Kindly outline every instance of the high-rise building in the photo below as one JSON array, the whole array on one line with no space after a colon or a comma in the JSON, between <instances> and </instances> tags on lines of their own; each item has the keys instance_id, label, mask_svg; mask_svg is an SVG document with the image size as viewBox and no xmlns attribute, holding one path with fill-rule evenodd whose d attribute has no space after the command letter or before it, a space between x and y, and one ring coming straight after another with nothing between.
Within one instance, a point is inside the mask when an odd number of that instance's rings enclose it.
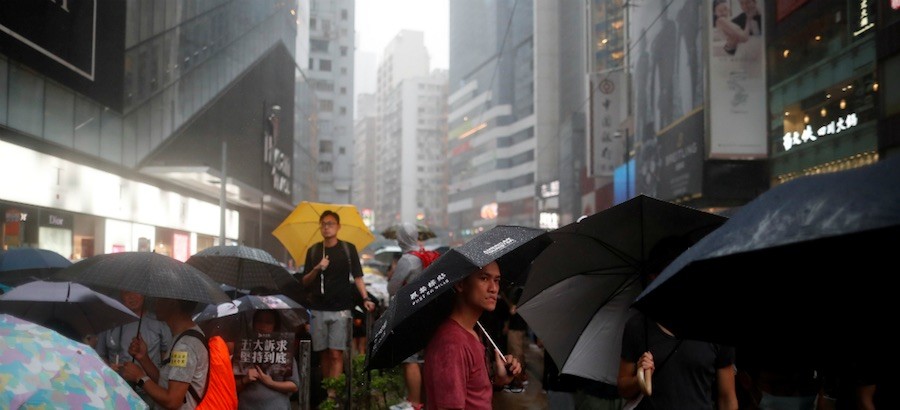
<instances>
[{"instance_id":1,"label":"high-rise building","mask_svg":"<svg viewBox=\"0 0 900 410\"><path fill-rule=\"evenodd\" d=\"M403 30L387 45L378 70L377 113L378 122L375 148L375 225L379 230L398 222L419 222L435 228L446 226L446 179L445 152L447 84L447 73L443 70L429 71L430 59L424 44L424 33L417 31Z\"/></svg>"},{"instance_id":2,"label":"high-rise building","mask_svg":"<svg viewBox=\"0 0 900 410\"><path fill-rule=\"evenodd\" d=\"M310 4L310 49L307 76L314 88L318 102L318 198L305 198L332 203L350 203L353 151L354 62L355 0L312 0Z\"/></svg>"},{"instance_id":3,"label":"high-rise building","mask_svg":"<svg viewBox=\"0 0 900 410\"><path fill-rule=\"evenodd\" d=\"M455 242L462 242L480 231L498 224L537 226L535 204L537 158L541 149L535 136L533 38L533 6L531 1L500 0L493 2L473 0L455 0L449 3L450 19L450 44L448 140L449 159L448 214L449 228Z\"/></svg>"},{"instance_id":4,"label":"high-rise building","mask_svg":"<svg viewBox=\"0 0 900 410\"><path fill-rule=\"evenodd\" d=\"M376 188L376 176L377 156L376 99L375 94L358 94L356 107L357 117L355 124L354 158L353 167L353 185L351 202L358 207L365 221L371 230L375 230L373 214L375 208Z\"/></svg>"},{"instance_id":5,"label":"high-rise building","mask_svg":"<svg viewBox=\"0 0 900 410\"><path fill-rule=\"evenodd\" d=\"M32 246L52 249L75 259L108 252L153 250L183 260L192 253L222 240L261 247L284 261L286 253L270 232L292 209L294 140L308 135L295 135L296 78L295 49L298 21L297 5L278 1L221 0L206 2L50 2L10 1L0 7L0 158L13 177L0 185L0 210L3 214L2 247ZM225 226L220 225L219 196L223 182L226 188Z\"/></svg>"},{"instance_id":6,"label":"high-rise building","mask_svg":"<svg viewBox=\"0 0 900 410\"><path fill-rule=\"evenodd\" d=\"M771 184L778 184L799 176L839 170L870 164L878 160L878 83L877 74L875 2L839 0L816 1L774 2L767 7L771 39L766 54L773 61L768 71L769 119L768 123L771 178Z\"/></svg>"}]
</instances>

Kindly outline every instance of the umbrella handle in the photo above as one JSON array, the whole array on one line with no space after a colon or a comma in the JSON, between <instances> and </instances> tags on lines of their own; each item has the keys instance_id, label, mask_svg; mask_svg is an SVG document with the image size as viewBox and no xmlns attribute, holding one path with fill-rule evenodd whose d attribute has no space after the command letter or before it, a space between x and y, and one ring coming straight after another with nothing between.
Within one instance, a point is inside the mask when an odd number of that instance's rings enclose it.
<instances>
[{"instance_id":1,"label":"umbrella handle","mask_svg":"<svg viewBox=\"0 0 900 410\"><path fill-rule=\"evenodd\" d=\"M638 381L639 386L644 395L648 396L652 396L652 369L639 369L637 373Z\"/></svg>"}]
</instances>

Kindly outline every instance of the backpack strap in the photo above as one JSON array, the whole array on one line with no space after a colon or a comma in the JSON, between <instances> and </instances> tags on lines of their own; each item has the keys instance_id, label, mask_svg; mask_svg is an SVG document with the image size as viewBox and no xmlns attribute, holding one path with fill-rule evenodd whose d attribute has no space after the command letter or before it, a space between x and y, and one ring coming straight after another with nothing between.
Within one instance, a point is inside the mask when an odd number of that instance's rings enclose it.
<instances>
[{"instance_id":1,"label":"backpack strap","mask_svg":"<svg viewBox=\"0 0 900 410\"><path fill-rule=\"evenodd\" d=\"M172 345L174 349L180 339L185 336L191 336L201 341L207 352L208 358L210 357L210 353L208 343L208 339L200 332L195 329L188 329L179 335L175 340ZM198 404L202 400L202 397L197 392L192 385L189 384L189 392ZM206 377L206 385L207 390L209 386L210 370L208 366ZM163 361L163 365L167 365L170 361L170 358L168 358ZM186 397L183 401L186 402Z\"/></svg>"}]
</instances>

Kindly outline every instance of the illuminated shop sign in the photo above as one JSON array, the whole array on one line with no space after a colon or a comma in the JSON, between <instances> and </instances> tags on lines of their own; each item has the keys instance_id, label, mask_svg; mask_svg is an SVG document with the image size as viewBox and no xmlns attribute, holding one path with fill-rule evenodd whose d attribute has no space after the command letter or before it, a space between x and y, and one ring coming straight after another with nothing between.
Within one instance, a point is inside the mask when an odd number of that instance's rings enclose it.
<instances>
[{"instance_id":1,"label":"illuminated shop sign","mask_svg":"<svg viewBox=\"0 0 900 410\"><path fill-rule=\"evenodd\" d=\"M560 184L558 179L549 183L542 184L540 187L541 195L542 198L546 198L558 196L560 189Z\"/></svg>"},{"instance_id":2,"label":"illuminated shop sign","mask_svg":"<svg viewBox=\"0 0 900 410\"><path fill-rule=\"evenodd\" d=\"M857 19L858 23L857 29L853 33L854 36L858 36L872 29L875 25L874 18L869 0L859 0L858 8L859 14Z\"/></svg>"},{"instance_id":3,"label":"illuminated shop sign","mask_svg":"<svg viewBox=\"0 0 900 410\"><path fill-rule=\"evenodd\" d=\"M858 125L858 118L856 113L851 113L843 117L841 117L826 124L815 130L809 124L801 131L787 132L783 137L783 145L786 152L792 148L809 142L816 141L818 138L841 133L841 132Z\"/></svg>"}]
</instances>

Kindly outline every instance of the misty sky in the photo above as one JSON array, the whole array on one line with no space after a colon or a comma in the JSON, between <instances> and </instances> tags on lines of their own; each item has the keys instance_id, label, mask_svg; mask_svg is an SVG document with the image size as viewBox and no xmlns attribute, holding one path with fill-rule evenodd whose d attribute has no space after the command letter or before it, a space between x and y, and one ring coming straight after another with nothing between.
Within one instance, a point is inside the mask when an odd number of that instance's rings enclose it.
<instances>
[{"instance_id":1,"label":"misty sky","mask_svg":"<svg viewBox=\"0 0 900 410\"><path fill-rule=\"evenodd\" d=\"M416 30L424 32L425 45L431 57L431 68L448 68L448 25L449 21L448 0L356 0L356 30L359 36L359 50L374 53L379 60L386 46L402 29Z\"/></svg>"}]
</instances>

